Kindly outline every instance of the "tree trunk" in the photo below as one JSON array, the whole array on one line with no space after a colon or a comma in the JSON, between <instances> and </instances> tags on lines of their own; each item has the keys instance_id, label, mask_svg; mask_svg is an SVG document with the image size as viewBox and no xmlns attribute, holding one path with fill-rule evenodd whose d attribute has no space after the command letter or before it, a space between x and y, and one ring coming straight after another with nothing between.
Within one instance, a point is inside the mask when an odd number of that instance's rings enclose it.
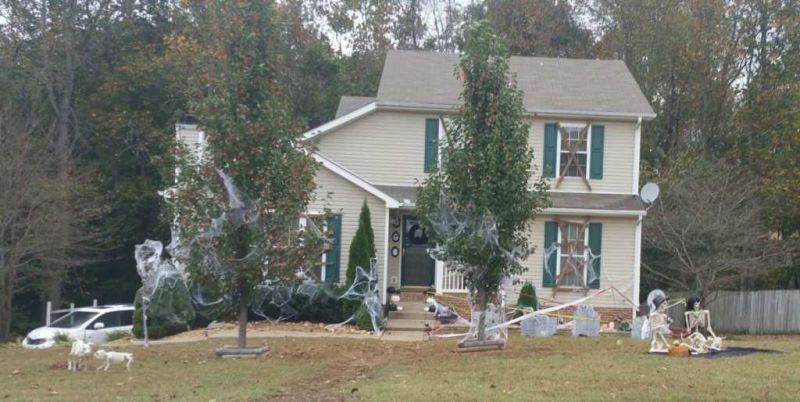
<instances>
[{"instance_id":1,"label":"tree trunk","mask_svg":"<svg viewBox=\"0 0 800 402\"><path fill-rule=\"evenodd\" d=\"M10 326L13 298L13 274L8 267L4 267L0 264L0 340L3 340L9 337L10 333Z\"/></svg>"},{"instance_id":2,"label":"tree trunk","mask_svg":"<svg viewBox=\"0 0 800 402\"><path fill-rule=\"evenodd\" d=\"M9 258L6 258L7 254L2 250L0 250L0 342L10 336L10 325L15 282L16 270L10 263Z\"/></svg>"},{"instance_id":3,"label":"tree trunk","mask_svg":"<svg viewBox=\"0 0 800 402\"><path fill-rule=\"evenodd\" d=\"M479 311L478 331L477 336L478 341L484 341L486 337L486 313L488 302L488 292L484 289L479 289L477 293L477 299Z\"/></svg>"},{"instance_id":4,"label":"tree trunk","mask_svg":"<svg viewBox=\"0 0 800 402\"><path fill-rule=\"evenodd\" d=\"M238 335L238 344L239 348L246 348L246 338L248 310L248 306L243 297L240 303L238 317L238 324L239 328Z\"/></svg>"}]
</instances>

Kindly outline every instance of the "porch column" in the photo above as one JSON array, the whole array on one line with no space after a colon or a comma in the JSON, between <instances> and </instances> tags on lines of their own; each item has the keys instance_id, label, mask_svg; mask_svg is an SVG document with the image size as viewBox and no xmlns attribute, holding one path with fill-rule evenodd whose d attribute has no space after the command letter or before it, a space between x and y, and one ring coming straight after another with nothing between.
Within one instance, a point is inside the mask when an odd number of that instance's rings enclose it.
<instances>
[{"instance_id":1,"label":"porch column","mask_svg":"<svg viewBox=\"0 0 800 402\"><path fill-rule=\"evenodd\" d=\"M437 293L441 293L443 290L443 286L444 262L436 259L435 264L435 289Z\"/></svg>"}]
</instances>

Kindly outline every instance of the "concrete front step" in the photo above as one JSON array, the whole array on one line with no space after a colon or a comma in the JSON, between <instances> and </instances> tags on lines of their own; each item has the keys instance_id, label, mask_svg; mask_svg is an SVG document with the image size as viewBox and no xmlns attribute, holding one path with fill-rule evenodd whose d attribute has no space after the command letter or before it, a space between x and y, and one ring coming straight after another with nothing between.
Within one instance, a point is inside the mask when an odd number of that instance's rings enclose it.
<instances>
[{"instance_id":1,"label":"concrete front step","mask_svg":"<svg viewBox=\"0 0 800 402\"><path fill-rule=\"evenodd\" d=\"M433 315L434 314L422 311L422 309L416 310L404 309L403 311L389 312L388 318L391 320L402 320L406 319L419 320L433 320Z\"/></svg>"},{"instance_id":2,"label":"concrete front step","mask_svg":"<svg viewBox=\"0 0 800 402\"><path fill-rule=\"evenodd\" d=\"M423 332L425 328L425 324L428 324L431 328L437 325L434 319L427 320L411 319L404 319L394 320L390 318L385 329L388 331L416 331Z\"/></svg>"}]
</instances>

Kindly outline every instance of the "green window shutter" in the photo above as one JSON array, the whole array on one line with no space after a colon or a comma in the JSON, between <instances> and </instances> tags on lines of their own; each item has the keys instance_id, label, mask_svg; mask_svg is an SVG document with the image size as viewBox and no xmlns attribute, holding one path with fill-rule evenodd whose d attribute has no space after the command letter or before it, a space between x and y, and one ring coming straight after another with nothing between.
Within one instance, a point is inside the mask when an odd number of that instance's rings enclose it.
<instances>
[{"instance_id":1,"label":"green window shutter","mask_svg":"<svg viewBox=\"0 0 800 402\"><path fill-rule=\"evenodd\" d=\"M558 131L557 124L553 123L546 123L544 133L544 155L542 171L543 177L556 177L557 159L557 153Z\"/></svg>"},{"instance_id":2,"label":"green window shutter","mask_svg":"<svg viewBox=\"0 0 800 402\"><path fill-rule=\"evenodd\" d=\"M543 263L543 288L551 288L555 286L555 279L556 275L558 252L553 252L547 261L547 265ZM550 221L545 222L544 245L543 253L554 243L558 243L558 222Z\"/></svg>"},{"instance_id":3,"label":"green window shutter","mask_svg":"<svg viewBox=\"0 0 800 402\"><path fill-rule=\"evenodd\" d=\"M589 223L589 246L593 254L597 255L601 255L602 235L602 223ZM588 284L590 289L599 289L600 285L600 280L601 258L598 258L593 261L593 269L597 276L590 282Z\"/></svg>"},{"instance_id":4,"label":"green window shutter","mask_svg":"<svg viewBox=\"0 0 800 402\"><path fill-rule=\"evenodd\" d=\"M341 226L342 214L336 214L328 217L328 228L331 233L332 231L332 244L330 250L326 252L326 261L325 282L334 283L338 283L340 279L341 234Z\"/></svg>"},{"instance_id":5,"label":"green window shutter","mask_svg":"<svg viewBox=\"0 0 800 402\"><path fill-rule=\"evenodd\" d=\"M426 119L425 130L425 149L424 172L427 173L434 171L437 167L438 163L438 151L439 129L439 119Z\"/></svg>"},{"instance_id":6,"label":"green window shutter","mask_svg":"<svg viewBox=\"0 0 800 402\"><path fill-rule=\"evenodd\" d=\"M603 164L604 142L604 126L600 125L591 125L591 153L590 179L603 179Z\"/></svg>"}]
</instances>

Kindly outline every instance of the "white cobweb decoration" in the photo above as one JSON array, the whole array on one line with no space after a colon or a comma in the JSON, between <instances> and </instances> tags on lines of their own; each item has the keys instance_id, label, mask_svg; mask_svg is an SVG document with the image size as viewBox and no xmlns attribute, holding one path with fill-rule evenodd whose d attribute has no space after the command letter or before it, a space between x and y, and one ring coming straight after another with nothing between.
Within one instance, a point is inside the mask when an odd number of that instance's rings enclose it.
<instances>
[{"instance_id":1,"label":"white cobweb decoration","mask_svg":"<svg viewBox=\"0 0 800 402\"><path fill-rule=\"evenodd\" d=\"M463 253L490 253L502 264L515 264L527 253L523 247L516 246L509 249L500 244L496 217L490 211L476 211L471 204L461 210L454 209L448 196L442 192L439 197L437 213L429 218L429 223L440 238L445 239L439 244L464 244L463 250L448 250L446 246L440 245L429 250L429 255L436 260L443 261L447 266L463 275L470 292L468 299L471 315L469 330L463 341L478 339L479 321L484 318L485 341L507 340L507 326L501 325L507 320L504 309L506 288L513 282L504 279L494 299L489 301L486 310L481 311L475 302L477 294L473 284L481 283L486 275L490 274L486 267L475 266L464 263L459 256Z\"/></svg>"},{"instance_id":2,"label":"white cobweb decoration","mask_svg":"<svg viewBox=\"0 0 800 402\"><path fill-rule=\"evenodd\" d=\"M559 288L563 287L580 289L586 292L594 284L599 284L603 261L600 254L595 254L589 245L585 246L583 252L576 250L572 247L567 247L567 251L557 243L552 243L543 253L545 282L549 282L554 284L554 292ZM555 254L556 256L552 261L556 261L556 266L552 266L551 261L551 257ZM559 267L559 257L561 261L560 270Z\"/></svg>"},{"instance_id":3,"label":"white cobweb decoration","mask_svg":"<svg viewBox=\"0 0 800 402\"><path fill-rule=\"evenodd\" d=\"M315 281L313 270L320 262L311 262L297 267L293 280L276 281L269 278L268 249L273 246L265 241L252 247L243 258L233 261L222 261L220 254L214 251L225 230L235 230L242 226L249 226L255 230L270 229L271 219L261 219L258 207L240 192L224 172L217 170L228 196L228 210L211 220L210 225L194 238L184 242L177 227L173 232L173 239L168 249L173 257L195 265L194 269L202 271L212 277L224 279L233 274L237 264L261 264L263 282L257 289L249 303L251 312L273 323L297 320L300 313L292 304L297 296L305 297L309 303L345 300L360 300L369 312L374 332L380 335L383 322L382 300L378 284L377 269L373 258L369 271L357 266L356 277L351 287L342 294L326 284ZM147 343L147 325L146 312L152 305L153 296L164 286L182 289L181 297L189 302L169 307L169 300L165 300L164 307L166 316L170 319L179 319L182 311L188 311L194 319L195 311L208 320L221 319L231 306L231 297L218 289L187 279L174 265L161 259L163 247L160 242L148 240L136 247L137 268L143 282L143 296L145 339ZM303 216L298 223L299 233L296 240L301 243L322 240L325 244L330 242L318 227L310 216ZM337 326L348 323L356 318L357 311Z\"/></svg>"},{"instance_id":4,"label":"white cobweb decoration","mask_svg":"<svg viewBox=\"0 0 800 402\"><path fill-rule=\"evenodd\" d=\"M144 342L146 346L149 340L148 327L148 313L162 322L181 327L187 327L195 317L190 294L183 276L171 262L162 259L163 245L160 241L146 240L143 244L135 246L135 256L137 272L142 280L141 296L142 300L142 321L144 336Z\"/></svg>"}]
</instances>

